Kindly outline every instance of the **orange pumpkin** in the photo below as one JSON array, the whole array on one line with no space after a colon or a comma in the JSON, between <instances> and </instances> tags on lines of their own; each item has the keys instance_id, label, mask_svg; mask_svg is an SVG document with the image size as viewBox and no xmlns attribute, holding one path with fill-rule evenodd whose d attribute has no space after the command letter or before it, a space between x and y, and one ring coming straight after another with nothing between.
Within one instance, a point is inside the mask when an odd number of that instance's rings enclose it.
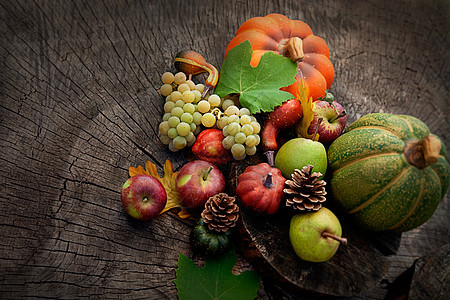
<instances>
[{"instance_id":1,"label":"orange pumpkin","mask_svg":"<svg viewBox=\"0 0 450 300\"><path fill-rule=\"evenodd\" d=\"M298 91L298 87L303 77L306 87L307 98L312 97L314 101L319 97L324 97L326 89L330 88L334 79L334 68L329 59L330 55L329 49L325 41L321 38L314 35L310 27L302 21L298 20L291 20L285 16L280 14L273 13L262 17L256 17L249 19L243 23L237 31L235 36L228 45L226 50L225 57L229 50L248 39L252 45L253 53L250 64L254 67L257 66L262 55L269 51L288 57L293 61L298 63L298 71L295 83L283 89L295 95Z\"/></svg>"}]
</instances>

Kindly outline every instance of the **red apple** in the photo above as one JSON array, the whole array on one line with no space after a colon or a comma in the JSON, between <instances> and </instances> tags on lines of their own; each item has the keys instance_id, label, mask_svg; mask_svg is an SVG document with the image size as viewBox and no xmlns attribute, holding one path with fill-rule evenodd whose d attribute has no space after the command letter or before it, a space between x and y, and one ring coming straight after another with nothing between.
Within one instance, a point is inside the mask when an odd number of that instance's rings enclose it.
<instances>
[{"instance_id":1,"label":"red apple","mask_svg":"<svg viewBox=\"0 0 450 300\"><path fill-rule=\"evenodd\" d=\"M338 102L334 101L331 103L327 101L314 101L313 104L313 108L314 118L309 127L308 133L313 135L318 125L319 142L325 144L329 144L342 134L345 128L347 121L347 117L344 109ZM320 122L318 121L320 118L324 119Z\"/></svg>"},{"instance_id":2,"label":"red apple","mask_svg":"<svg viewBox=\"0 0 450 300\"><path fill-rule=\"evenodd\" d=\"M158 216L165 206L167 199L167 195L164 187L158 179L150 175L140 174L129 178L124 184L121 191L121 199L123 207L127 214L136 219L141 220L151 220Z\"/></svg>"},{"instance_id":3,"label":"red apple","mask_svg":"<svg viewBox=\"0 0 450 300\"><path fill-rule=\"evenodd\" d=\"M180 201L184 207L195 209L203 208L205 203L208 199L210 197L225 190L225 179L222 173L218 168L218 167L211 163L203 160L195 160L184 165L179 172L176 179L176 189L180 199Z\"/></svg>"},{"instance_id":4,"label":"red apple","mask_svg":"<svg viewBox=\"0 0 450 300\"><path fill-rule=\"evenodd\" d=\"M219 165L225 164L232 159L231 152L223 147L222 142L224 136L222 130L216 129L206 129L201 132L197 137L196 141L192 147L192 151L197 158L201 160L207 161L214 164Z\"/></svg>"}]
</instances>

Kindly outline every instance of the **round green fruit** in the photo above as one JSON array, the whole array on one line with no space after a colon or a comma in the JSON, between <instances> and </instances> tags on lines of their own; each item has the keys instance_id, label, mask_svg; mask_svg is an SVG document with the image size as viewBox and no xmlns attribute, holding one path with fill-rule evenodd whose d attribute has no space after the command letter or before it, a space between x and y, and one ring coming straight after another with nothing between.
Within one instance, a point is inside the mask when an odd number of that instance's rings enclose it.
<instances>
[{"instance_id":1,"label":"round green fruit","mask_svg":"<svg viewBox=\"0 0 450 300\"><path fill-rule=\"evenodd\" d=\"M322 143L304 138L296 138L288 141L279 149L275 157L275 167L278 168L286 179L290 179L295 169L301 170L304 166L311 165L314 167L313 172L319 172L324 176L327 169L327 154L325 148Z\"/></svg>"},{"instance_id":2,"label":"round green fruit","mask_svg":"<svg viewBox=\"0 0 450 300\"><path fill-rule=\"evenodd\" d=\"M448 188L450 176L450 166L446 159L447 152L444 145L439 138L431 134L427 125L415 117L404 115L396 115L384 113L374 113L362 117L349 126L346 132L332 143L328 151L329 167L332 173L330 184L333 197L346 212L351 215L356 222L367 229L375 231L387 231L404 232L417 227L427 221L433 214Z\"/></svg>"},{"instance_id":3,"label":"round green fruit","mask_svg":"<svg viewBox=\"0 0 450 300\"><path fill-rule=\"evenodd\" d=\"M223 233L219 233L214 231L210 231L207 226L204 222L202 218L200 218L190 235L190 242L193 249L196 253L203 255L206 257L214 257L222 254L230 247L231 243L231 229Z\"/></svg>"},{"instance_id":4,"label":"round green fruit","mask_svg":"<svg viewBox=\"0 0 450 300\"><path fill-rule=\"evenodd\" d=\"M289 235L292 246L296 254L303 260L313 262L324 262L332 258L338 249L340 243L346 244L347 240L345 238L341 238L342 230L339 220L329 209L322 207L318 212L300 213L292 217L290 223Z\"/></svg>"}]
</instances>

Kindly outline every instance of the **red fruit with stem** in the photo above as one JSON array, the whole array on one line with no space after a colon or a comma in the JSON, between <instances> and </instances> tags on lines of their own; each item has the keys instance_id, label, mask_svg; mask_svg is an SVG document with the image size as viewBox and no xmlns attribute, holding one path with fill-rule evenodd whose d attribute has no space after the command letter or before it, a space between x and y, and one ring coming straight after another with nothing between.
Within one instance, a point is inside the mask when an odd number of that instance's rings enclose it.
<instances>
[{"instance_id":1,"label":"red fruit with stem","mask_svg":"<svg viewBox=\"0 0 450 300\"><path fill-rule=\"evenodd\" d=\"M267 158L269 165L273 166L274 162L274 151L278 149L277 141L277 137L281 130L291 127L297 123L302 117L303 113L302 107L300 103L297 99L292 99L285 102L280 106L270 113L268 118L264 125L263 130L261 134L262 144L263 150Z\"/></svg>"}]
</instances>

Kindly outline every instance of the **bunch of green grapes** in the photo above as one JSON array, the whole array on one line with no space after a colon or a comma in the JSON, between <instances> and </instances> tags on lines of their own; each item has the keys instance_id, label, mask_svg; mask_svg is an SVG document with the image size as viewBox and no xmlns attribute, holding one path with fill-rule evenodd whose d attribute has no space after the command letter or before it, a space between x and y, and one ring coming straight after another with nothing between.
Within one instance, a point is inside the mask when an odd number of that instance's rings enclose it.
<instances>
[{"instance_id":1,"label":"bunch of green grapes","mask_svg":"<svg viewBox=\"0 0 450 300\"><path fill-rule=\"evenodd\" d=\"M260 138L259 133L261 129L261 126L255 117L251 115L250 111L246 108L238 108L231 99L229 103L225 102L229 100L224 100L222 106L224 110L224 115L220 117L217 123L217 127L222 130L225 137L222 142L223 148L231 150L234 160L243 160L248 155L254 155L257 150L256 146L260 143Z\"/></svg>"},{"instance_id":2,"label":"bunch of green grapes","mask_svg":"<svg viewBox=\"0 0 450 300\"><path fill-rule=\"evenodd\" d=\"M159 90L161 95L165 97L164 112L162 121L159 125L159 134L161 142L169 147L171 151L175 152L186 147L194 144L196 137L201 130L202 117L203 115L199 110L198 104L202 99L201 94L204 88L204 84L196 84L191 80L187 78L185 73L181 72L174 74L170 72L166 72L160 76L163 84Z\"/></svg>"}]
</instances>

